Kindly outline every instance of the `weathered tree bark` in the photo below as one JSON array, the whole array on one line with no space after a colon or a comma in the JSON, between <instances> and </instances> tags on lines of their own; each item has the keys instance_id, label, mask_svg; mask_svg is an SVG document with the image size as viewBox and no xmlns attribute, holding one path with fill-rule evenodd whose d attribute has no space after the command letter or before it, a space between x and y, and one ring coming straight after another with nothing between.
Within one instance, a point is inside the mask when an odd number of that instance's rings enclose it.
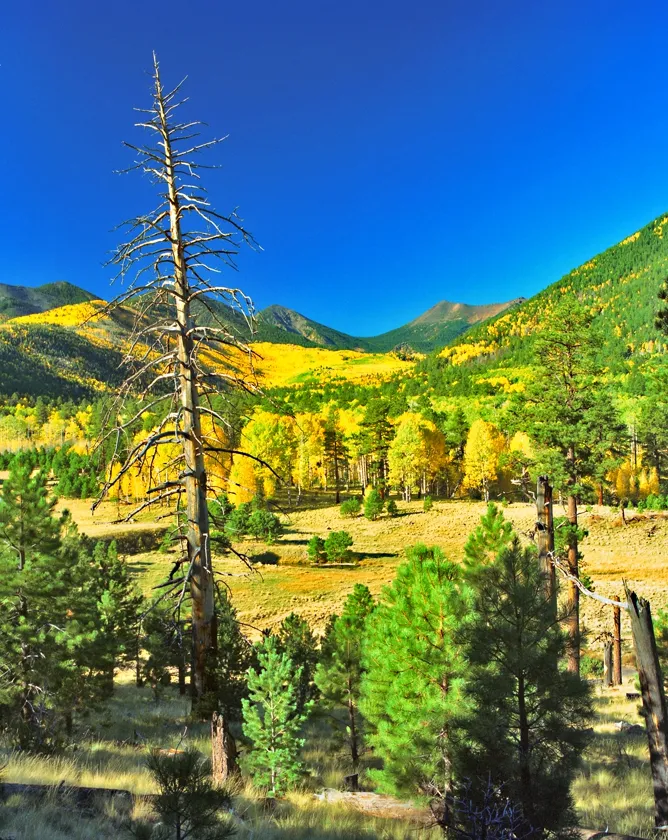
<instances>
[{"instance_id":1,"label":"weathered tree bark","mask_svg":"<svg viewBox=\"0 0 668 840\"><path fill-rule=\"evenodd\" d=\"M655 807L655 824L657 828L668 826L668 718L663 679L658 657L649 602L627 589L626 593L629 612L637 667L641 689L643 709L648 738Z\"/></svg>"},{"instance_id":2,"label":"weathered tree bark","mask_svg":"<svg viewBox=\"0 0 668 840\"><path fill-rule=\"evenodd\" d=\"M147 473L145 497L127 519L153 506L174 503L182 550L163 595L173 598L175 614L179 615L189 593L192 620L191 669L190 685L195 713L209 720L217 687L215 665L217 646L214 573L211 554L207 493L217 491L207 483L207 464L242 453L232 448L219 433L228 423L211 401L238 387L253 391L257 387L240 371L207 361L209 352L235 348L253 363L250 347L218 315L211 299L220 299L243 315L250 327L253 320L252 302L238 289L211 282L211 272L219 273L213 262L236 268L234 259L243 243L255 243L235 213L224 216L212 209L204 188L197 185L201 167L193 157L221 141L196 142L198 121L181 122L177 115L181 84L168 93L162 87L158 63L154 55L154 83L152 108L139 110L146 115L138 125L152 132L153 146L128 145L139 156L133 168L150 175L159 188L158 208L125 222L132 238L118 247L111 262L119 266L119 277L127 279L128 271L136 272L127 289L108 308L139 301L131 345L125 359L133 369L119 389L120 404L138 394L165 419L142 439L132 442L140 414L124 418L117 405L109 417L116 417L116 426L106 437L116 434L115 456L122 464L117 474L111 469L98 503L125 476L144 469ZM156 466L156 453L179 443L178 456L170 452L166 469ZM203 308L209 312L210 323L198 325L194 316Z\"/></svg>"},{"instance_id":3,"label":"weathered tree bark","mask_svg":"<svg viewBox=\"0 0 668 840\"><path fill-rule=\"evenodd\" d=\"M554 551L554 535L553 512L552 489L547 476L540 476L537 481L536 499L537 517L537 541L540 566L544 576L546 597L552 601L555 614L556 614L556 596L557 592L556 571L551 557Z\"/></svg>"},{"instance_id":4,"label":"weathered tree bark","mask_svg":"<svg viewBox=\"0 0 668 840\"><path fill-rule=\"evenodd\" d=\"M176 335L180 397L183 414L182 446L184 457L182 480L185 490L188 527L186 535L186 544L190 575L189 579L192 608L193 673L191 679L191 690L195 707L205 696L215 692L216 686L213 663L217 649L216 619L214 595L215 591L209 535L209 521L207 501L207 479L205 470L200 408L195 363L196 355L194 343L195 325L190 312L191 291L188 275L181 224L180 202L172 149L172 133L168 123L160 79L156 69L156 95L165 160L165 175L169 204L169 221L173 265L177 331Z\"/></svg>"},{"instance_id":5,"label":"weathered tree bark","mask_svg":"<svg viewBox=\"0 0 668 840\"><path fill-rule=\"evenodd\" d=\"M577 585L573 580L569 580L568 587L568 615L567 619L568 645L568 670L574 673L580 674L580 642L579 601L580 591ZM567 562L569 571L575 578L579 577L577 528L578 522L578 514L577 499L575 495L571 494L567 498L567 516L571 529L568 548ZM572 450L568 457L574 461L575 456Z\"/></svg>"},{"instance_id":6,"label":"weathered tree bark","mask_svg":"<svg viewBox=\"0 0 668 840\"><path fill-rule=\"evenodd\" d=\"M609 687L613 685L613 644L611 640L604 643L603 667L604 665L603 678L603 682L606 687Z\"/></svg>"},{"instance_id":7,"label":"weathered tree bark","mask_svg":"<svg viewBox=\"0 0 668 840\"><path fill-rule=\"evenodd\" d=\"M211 721L212 767L212 776L214 784L221 785L227 781L232 775L238 773L237 752L235 740L231 734L225 716L214 711Z\"/></svg>"},{"instance_id":8,"label":"weathered tree bark","mask_svg":"<svg viewBox=\"0 0 668 840\"><path fill-rule=\"evenodd\" d=\"M621 607L613 607L613 685L618 686L622 685L622 648L621 625Z\"/></svg>"}]
</instances>

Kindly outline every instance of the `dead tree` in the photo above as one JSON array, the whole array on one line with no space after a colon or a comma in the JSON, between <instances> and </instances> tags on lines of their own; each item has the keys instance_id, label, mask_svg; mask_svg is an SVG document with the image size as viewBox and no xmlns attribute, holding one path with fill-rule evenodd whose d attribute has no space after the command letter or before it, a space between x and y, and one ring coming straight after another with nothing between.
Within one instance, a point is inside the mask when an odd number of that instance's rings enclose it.
<instances>
[{"instance_id":1,"label":"dead tree","mask_svg":"<svg viewBox=\"0 0 668 840\"><path fill-rule=\"evenodd\" d=\"M211 399L237 388L254 389L251 347L234 331L224 314L234 309L248 323L250 339L253 319L252 302L238 289L220 284L211 274L223 268L236 268L235 258L242 244L255 244L235 212L223 216L212 208L200 180L199 154L222 141L197 141L199 121L181 121L179 114L181 83L167 93L163 87L155 54L152 104L136 125L152 135L149 145L124 144L137 154L136 164L128 169L146 173L156 185L159 201L156 209L123 223L129 234L128 241L118 247L110 263L117 265L119 279L128 281L128 286L108 307L129 306L136 312L135 328L126 358L131 371L120 389L119 401L137 396L141 409L132 416L124 416L118 405L113 410L114 425L106 434L107 446L112 440L117 472L110 470L101 499L126 476L141 471L147 476L145 498L125 519L153 506L176 501L177 533L182 552L163 590L163 597L173 594L178 612L189 595L192 615L192 664L191 687L194 707L202 709L202 701L215 695L216 622L214 569L212 563L207 495L211 489L206 461L228 459L236 452L228 442L229 421ZM145 411L155 412L160 421L152 431L138 435L138 422ZM198 324L198 313L207 317Z\"/></svg>"},{"instance_id":2,"label":"dead tree","mask_svg":"<svg viewBox=\"0 0 668 840\"><path fill-rule=\"evenodd\" d=\"M621 624L621 601L620 605L613 608L613 685L618 686L622 685L622 647Z\"/></svg>"},{"instance_id":3,"label":"dead tree","mask_svg":"<svg viewBox=\"0 0 668 840\"><path fill-rule=\"evenodd\" d=\"M625 587L628 611L631 619L631 626L648 739L655 805L655 821L657 828L668 828L668 717L663 678L658 657L649 601L639 598Z\"/></svg>"},{"instance_id":4,"label":"dead tree","mask_svg":"<svg viewBox=\"0 0 668 840\"><path fill-rule=\"evenodd\" d=\"M556 597L557 593L556 572L551 557L554 552L554 533L552 489L547 476L540 476L537 480L536 500L537 516L536 531L539 561L544 576L546 596L553 604L556 615Z\"/></svg>"},{"instance_id":5,"label":"dead tree","mask_svg":"<svg viewBox=\"0 0 668 840\"><path fill-rule=\"evenodd\" d=\"M212 762L212 775L214 784L219 785L223 783L232 775L236 775L239 771L237 759L238 753L235 740L231 733L223 715L214 711L211 722Z\"/></svg>"},{"instance_id":6,"label":"dead tree","mask_svg":"<svg viewBox=\"0 0 668 840\"><path fill-rule=\"evenodd\" d=\"M668 715L662 674L658 657L649 602L625 587L626 603L604 597L587 589L555 555L552 559L556 569L584 595L616 609L623 608L629 613L631 619L632 635L637 668L641 686L641 694L649 748L655 807L655 824L658 829L668 830Z\"/></svg>"}]
</instances>

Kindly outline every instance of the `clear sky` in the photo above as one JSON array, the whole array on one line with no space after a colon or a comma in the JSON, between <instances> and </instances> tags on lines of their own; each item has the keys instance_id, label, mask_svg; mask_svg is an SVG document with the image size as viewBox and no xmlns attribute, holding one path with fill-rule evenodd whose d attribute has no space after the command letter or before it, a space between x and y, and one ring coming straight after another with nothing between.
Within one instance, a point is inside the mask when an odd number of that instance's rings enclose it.
<instances>
[{"instance_id":1,"label":"clear sky","mask_svg":"<svg viewBox=\"0 0 668 840\"><path fill-rule=\"evenodd\" d=\"M667 137L668 133L668 3L606 0L335 0L253 0L237 4L221 0L92 2L88 0L27 0L3 4L0 19L0 94L2 98L0 240L0 282L34 285L63 278L108 298L110 273L102 264L119 237L113 226L151 205L150 185L140 176L112 174L133 161L121 140L137 139L132 108L149 104L151 50L157 50L166 84L188 75L189 115L208 121L212 134L230 134L214 155L224 168L209 178L210 197L221 212L237 207L265 251L241 255L240 274L230 280L252 295L258 308L277 302L351 334L370 335L401 325L442 299L479 304L530 295L668 209Z\"/></svg>"}]
</instances>

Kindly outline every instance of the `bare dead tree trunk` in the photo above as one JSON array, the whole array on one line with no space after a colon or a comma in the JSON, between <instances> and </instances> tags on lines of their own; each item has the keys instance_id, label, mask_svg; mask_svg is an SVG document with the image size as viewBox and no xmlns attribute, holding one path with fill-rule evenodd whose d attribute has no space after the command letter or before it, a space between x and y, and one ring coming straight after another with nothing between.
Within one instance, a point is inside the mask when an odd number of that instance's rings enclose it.
<instances>
[{"instance_id":1,"label":"bare dead tree trunk","mask_svg":"<svg viewBox=\"0 0 668 840\"><path fill-rule=\"evenodd\" d=\"M214 784L221 785L238 772L237 754L236 743L229 730L226 717L214 711L211 722L212 764L212 775Z\"/></svg>"},{"instance_id":2,"label":"bare dead tree trunk","mask_svg":"<svg viewBox=\"0 0 668 840\"><path fill-rule=\"evenodd\" d=\"M579 601L580 591L576 584L571 580L568 587L568 613L567 624L569 640L568 649L568 670L574 673L580 674L580 635L579 612ZM572 494L567 497L567 516L571 529L568 548L567 562L569 571L574 578L579 578L577 526L578 522L577 498Z\"/></svg>"},{"instance_id":3,"label":"bare dead tree trunk","mask_svg":"<svg viewBox=\"0 0 668 840\"><path fill-rule=\"evenodd\" d=\"M615 606L613 610L613 685L618 686L622 685L622 648L621 625L621 607Z\"/></svg>"},{"instance_id":4,"label":"bare dead tree trunk","mask_svg":"<svg viewBox=\"0 0 668 840\"><path fill-rule=\"evenodd\" d=\"M655 824L657 828L668 826L668 718L663 679L658 657L649 601L637 597L635 593L627 590L626 592L642 698L644 716L648 737L655 806Z\"/></svg>"},{"instance_id":5,"label":"bare dead tree trunk","mask_svg":"<svg viewBox=\"0 0 668 840\"><path fill-rule=\"evenodd\" d=\"M540 566L544 576L546 597L552 601L555 615L556 615L556 596L557 592L556 571L551 559L554 551L554 534L552 488L547 476L540 476L537 481L536 497L537 519L537 541Z\"/></svg>"},{"instance_id":6,"label":"bare dead tree trunk","mask_svg":"<svg viewBox=\"0 0 668 840\"><path fill-rule=\"evenodd\" d=\"M153 103L140 126L153 134L154 146L130 146L140 157L134 167L151 176L158 185L161 202L154 211L126 222L132 233L131 240L118 247L112 262L120 267L119 276L124 277L131 268L137 272L128 289L109 305L109 309L131 301L136 307L135 329L126 361L135 370L123 383L118 400L138 396L141 408L132 418L115 421L115 453L122 466L115 477L111 471L101 497L126 476L142 470L148 476L146 498L125 518L129 519L141 510L174 501L182 553L161 593L174 598L176 621L189 594L192 632L191 690L194 708L207 718L216 689L215 663L217 646L214 569L212 563L207 496L216 490L207 483L207 460L220 466L220 458L242 453L223 443L216 429L227 430L229 423L212 404L212 397L226 394L231 388L254 389L242 365L243 353L252 369L252 354L247 344L232 333L211 300L218 298L242 313L251 326L253 316L250 301L236 289L213 284L207 279L217 260L232 268L241 243L253 241L234 213L226 217L213 211L203 188L197 184L202 166L193 156L220 140L192 144L199 122L179 122L175 117L181 84L167 94L163 88L155 55ZM137 442L137 422L145 410L156 410L165 419ZM213 324L199 326L194 316L196 306L206 311ZM159 449L168 446L168 468L155 466ZM224 351L216 365L209 360L220 350ZM241 351L236 357L228 348Z\"/></svg>"}]
</instances>

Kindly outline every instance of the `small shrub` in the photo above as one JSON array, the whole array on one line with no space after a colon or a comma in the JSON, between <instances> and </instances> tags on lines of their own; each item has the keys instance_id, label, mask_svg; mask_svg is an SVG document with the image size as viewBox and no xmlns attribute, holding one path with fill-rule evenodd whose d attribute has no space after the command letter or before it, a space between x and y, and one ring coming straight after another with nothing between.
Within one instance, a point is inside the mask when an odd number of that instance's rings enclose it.
<instances>
[{"instance_id":1,"label":"small shrub","mask_svg":"<svg viewBox=\"0 0 668 840\"><path fill-rule=\"evenodd\" d=\"M603 677L604 667L602 660L588 654L581 655L580 665L580 669L582 677L586 678Z\"/></svg>"},{"instance_id":2,"label":"small shrub","mask_svg":"<svg viewBox=\"0 0 668 840\"><path fill-rule=\"evenodd\" d=\"M340 507L340 512L341 516L351 518L359 515L361 510L361 504L359 499L355 497L347 500L342 503Z\"/></svg>"},{"instance_id":3,"label":"small shrub","mask_svg":"<svg viewBox=\"0 0 668 840\"><path fill-rule=\"evenodd\" d=\"M309 541L307 545L307 555L309 560L314 563L322 563L326 561L325 546L325 541L320 536L314 535Z\"/></svg>"},{"instance_id":4,"label":"small shrub","mask_svg":"<svg viewBox=\"0 0 668 840\"><path fill-rule=\"evenodd\" d=\"M340 509L341 515L350 517L359 515L362 510L362 503L358 497L354 497L343 502Z\"/></svg>"},{"instance_id":5,"label":"small shrub","mask_svg":"<svg viewBox=\"0 0 668 840\"><path fill-rule=\"evenodd\" d=\"M387 502L386 508L387 514L391 517L396 517L398 514L398 508L395 500L391 499Z\"/></svg>"},{"instance_id":6,"label":"small shrub","mask_svg":"<svg viewBox=\"0 0 668 840\"><path fill-rule=\"evenodd\" d=\"M428 495L424 497L423 504L423 509L425 513L430 512L433 508L433 500L431 496Z\"/></svg>"},{"instance_id":7,"label":"small shrub","mask_svg":"<svg viewBox=\"0 0 668 840\"><path fill-rule=\"evenodd\" d=\"M160 791L154 799L154 806L165 830L157 836L168 838L201 838L205 840L223 840L234 835L234 829L230 824L222 823L218 817L218 810L231 806L230 794L223 789L215 788L212 783L210 763L202 758L196 750L188 749L180 753L166 754L158 750L152 750L146 763Z\"/></svg>"},{"instance_id":8,"label":"small shrub","mask_svg":"<svg viewBox=\"0 0 668 840\"><path fill-rule=\"evenodd\" d=\"M349 533L345 531L333 531L328 536L324 543L324 551L328 562L336 563L337 562L351 562L353 553L349 550L353 543L353 539Z\"/></svg>"},{"instance_id":9,"label":"small shrub","mask_svg":"<svg viewBox=\"0 0 668 840\"><path fill-rule=\"evenodd\" d=\"M278 517L270 511L262 509L257 509L249 516L247 524L247 533L256 539L262 539L271 545L282 532L283 528L282 524Z\"/></svg>"},{"instance_id":10,"label":"small shrub","mask_svg":"<svg viewBox=\"0 0 668 840\"><path fill-rule=\"evenodd\" d=\"M373 488L366 494L364 504L364 514L366 518L373 521L380 515L384 507L384 501L381 495L377 489Z\"/></svg>"},{"instance_id":11,"label":"small shrub","mask_svg":"<svg viewBox=\"0 0 668 840\"><path fill-rule=\"evenodd\" d=\"M225 525L225 530L229 537L233 539L241 539L248 531L248 523L253 511L252 505L247 502L241 504L228 515Z\"/></svg>"}]
</instances>

